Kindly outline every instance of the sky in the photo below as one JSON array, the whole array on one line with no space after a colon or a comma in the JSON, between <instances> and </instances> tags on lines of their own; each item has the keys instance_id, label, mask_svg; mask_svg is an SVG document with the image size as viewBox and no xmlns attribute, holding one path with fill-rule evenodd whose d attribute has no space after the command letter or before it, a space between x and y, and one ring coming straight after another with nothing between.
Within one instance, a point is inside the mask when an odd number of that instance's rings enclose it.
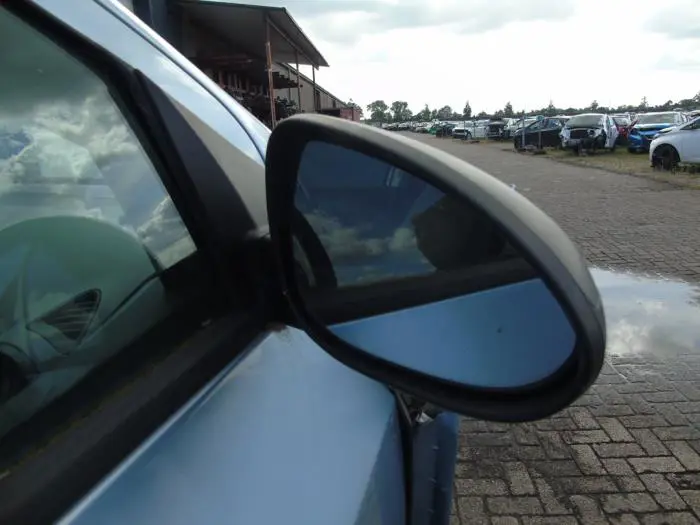
<instances>
[{"instance_id":1,"label":"sky","mask_svg":"<svg viewBox=\"0 0 700 525\"><path fill-rule=\"evenodd\" d=\"M551 99L557 107L586 107L595 99L601 106L638 104L644 96L652 104L692 97L700 90L700 0L683 0L485 0L250 0L246 3L285 6L331 66L318 71L316 77L319 84L344 101L351 98L363 107L380 98L389 104L396 99L406 101L414 113L427 104L433 109L448 105L460 112L468 99L474 112L494 112L510 101L516 110L544 108ZM310 68L301 67L303 73L310 74Z\"/></svg>"}]
</instances>

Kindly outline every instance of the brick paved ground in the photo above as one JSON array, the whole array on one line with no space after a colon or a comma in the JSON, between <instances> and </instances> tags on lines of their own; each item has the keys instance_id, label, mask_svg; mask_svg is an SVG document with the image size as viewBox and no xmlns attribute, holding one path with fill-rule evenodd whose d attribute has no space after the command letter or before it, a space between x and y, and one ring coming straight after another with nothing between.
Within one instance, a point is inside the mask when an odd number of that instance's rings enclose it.
<instances>
[{"instance_id":1,"label":"brick paved ground","mask_svg":"<svg viewBox=\"0 0 700 525\"><path fill-rule=\"evenodd\" d=\"M606 266L628 270L648 271L700 281L700 191L681 189L667 184L610 172L560 163L540 157L534 157L501 150L496 147L480 144L471 145L417 134L409 135L458 156L510 184L515 184L518 190L553 217L579 245L590 262L596 266Z\"/></svg>"},{"instance_id":2,"label":"brick paved ground","mask_svg":"<svg viewBox=\"0 0 700 525\"><path fill-rule=\"evenodd\" d=\"M662 355L611 356L596 385L572 407L548 419L529 424L509 425L462 420L452 520L452 524L533 525L605 524L646 525L700 524L700 355L689 350L666 358ZM424 137L420 138L461 157L511 184L555 218L581 247L592 265L659 273L700 282L700 191L684 190L638 178L556 163L545 159L521 156L484 145L467 145Z\"/></svg>"}]
</instances>

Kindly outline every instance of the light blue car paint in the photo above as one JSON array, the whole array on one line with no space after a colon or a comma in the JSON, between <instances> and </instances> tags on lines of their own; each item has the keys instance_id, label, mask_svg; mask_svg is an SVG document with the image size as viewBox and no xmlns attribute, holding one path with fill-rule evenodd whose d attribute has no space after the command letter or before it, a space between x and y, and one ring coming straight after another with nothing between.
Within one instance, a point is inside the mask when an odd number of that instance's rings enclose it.
<instances>
[{"instance_id":1,"label":"light blue car paint","mask_svg":"<svg viewBox=\"0 0 700 525\"><path fill-rule=\"evenodd\" d=\"M303 332L290 328L269 334L252 345L246 356L225 370L60 522L65 525L213 524L217 523L260 524L348 525L370 523L393 525L405 522L400 437L393 395L383 386L343 366L323 352Z\"/></svg>"},{"instance_id":2,"label":"light blue car paint","mask_svg":"<svg viewBox=\"0 0 700 525\"><path fill-rule=\"evenodd\" d=\"M455 457L457 450L458 417L452 413L442 413L432 421L421 425L416 431L413 444L413 510L411 523L420 524L428 523L439 524L448 524L452 500L452 485L455 468Z\"/></svg>"},{"instance_id":3,"label":"light blue car paint","mask_svg":"<svg viewBox=\"0 0 700 525\"><path fill-rule=\"evenodd\" d=\"M332 330L337 336L355 346L383 359L447 380L480 387L519 387L542 380L558 370L573 353L575 342L575 334L563 311L543 281L536 279L350 322L334 326Z\"/></svg>"},{"instance_id":4,"label":"light blue car paint","mask_svg":"<svg viewBox=\"0 0 700 525\"><path fill-rule=\"evenodd\" d=\"M235 361L63 517L61 524L248 523L351 524L358 523L399 524L405 522L404 473L395 399L387 388L351 370L331 358L302 332L289 328L281 332L263 334L240 361ZM264 195L264 154L270 131L142 22L117 3L106 0L33 0L36 4L83 36L149 77L172 97L226 139L234 148L253 160L258 169L242 173L235 184L257 184ZM444 414L417 436L413 456L424 468L412 478L414 495L423 496L421 514L428 521L413 521L414 525L447 525L456 450L456 415Z\"/></svg>"}]
</instances>

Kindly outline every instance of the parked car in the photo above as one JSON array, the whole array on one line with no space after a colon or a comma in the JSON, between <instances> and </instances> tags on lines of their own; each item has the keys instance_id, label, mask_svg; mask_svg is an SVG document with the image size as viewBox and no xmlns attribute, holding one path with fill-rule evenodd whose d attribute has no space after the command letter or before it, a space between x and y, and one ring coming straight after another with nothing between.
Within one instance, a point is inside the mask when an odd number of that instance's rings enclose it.
<instances>
[{"instance_id":1,"label":"parked car","mask_svg":"<svg viewBox=\"0 0 700 525\"><path fill-rule=\"evenodd\" d=\"M515 149L528 145L546 147L555 147L561 144L560 134L566 120L558 117L549 117L540 120L536 120L526 127L518 129L515 133L513 140ZM524 144L523 141L523 134L524 136Z\"/></svg>"},{"instance_id":2,"label":"parked car","mask_svg":"<svg viewBox=\"0 0 700 525\"><path fill-rule=\"evenodd\" d=\"M578 150L583 149L589 150L606 149L614 150L616 146L616 142L618 135L617 127L612 117L599 113L589 113L575 116L568 120L562 129L560 135L562 148Z\"/></svg>"},{"instance_id":3,"label":"parked car","mask_svg":"<svg viewBox=\"0 0 700 525\"><path fill-rule=\"evenodd\" d=\"M494 140L501 140L505 138L505 129L507 125L506 121L502 119L493 119L488 121L486 128L486 138Z\"/></svg>"},{"instance_id":4,"label":"parked car","mask_svg":"<svg viewBox=\"0 0 700 525\"><path fill-rule=\"evenodd\" d=\"M508 139L512 138L512 133L514 130L514 126L517 124L518 120L517 118L503 118L505 124L503 132L503 138Z\"/></svg>"},{"instance_id":5,"label":"parked car","mask_svg":"<svg viewBox=\"0 0 700 525\"><path fill-rule=\"evenodd\" d=\"M612 116L618 130L618 145L627 145L627 139L632 122L631 116L622 114L624 115L614 115Z\"/></svg>"},{"instance_id":6,"label":"parked car","mask_svg":"<svg viewBox=\"0 0 700 525\"><path fill-rule=\"evenodd\" d=\"M658 134L651 142L649 155L651 166L668 170L674 169L680 163L700 163L700 117L666 132Z\"/></svg>"},{"instance_id":7,"label":"parked car","mask_svg":"<svg viewBox=\"0 0 700 525\"><path fill-rule=\"evenodd\" d=\"M464 140L470 140L473 138L472 133L472 128L471 123L467 121L468 122L462 122L457 124L452 130L452 137Z\"/></svg>"},{"instance_id":8,"label":"parked car","mask_svg":"<svg viewBox=\"0 0 700 525\"><path fill-rule=\"evenodd\" d=\"M283 120L272 133L224 91L119 3L102 0L73 2L33 1L0 3L0 49L4 89L0 91L0 126L3 136L0 197L0 457L0 522L73 525L113 523L400 524L448 524L457 444L457 413L495 421L530 421L549 416L575 401L595 380L604 362L605 320L600 297L582 255L556 223L516 191L453 156L377 128L324 115L299 115ZM71 207L54 207L70 194ZM282 488L270 505L271 486Z\"/></svg>"},{"instance_id":9,"label":"parked car","mask_svg":"<svg viewBox=\"0 0 700 525\"><path fill-rule=\"evenodd\" d=\"M686 117L680 112L672 111L670 112L659 112L639 114L633 123L628 135L628 150L632 153L649 151L650 144L656 134L663 129L681 125L687 121Z\"/></svg>"}]
</instances>

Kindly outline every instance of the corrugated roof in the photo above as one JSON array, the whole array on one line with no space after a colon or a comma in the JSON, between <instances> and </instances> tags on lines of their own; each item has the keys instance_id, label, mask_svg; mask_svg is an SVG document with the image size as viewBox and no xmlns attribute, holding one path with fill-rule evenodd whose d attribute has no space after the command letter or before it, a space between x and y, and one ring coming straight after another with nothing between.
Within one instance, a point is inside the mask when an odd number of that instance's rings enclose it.
<instances>
[{"instance_id":1,"label":"corrugated roof","mask_svg":"<svg viewBox=\"0 0 700 525\"><path fill-rule=\"evenodd\" d=\"M273 61L277 62L296 63L295 50L298 54L299 64L328 67L328 63L285 8L243 4L211 0L179 0L178 4L182 6L186 13L200 24L213 30L223 37L229 37L244 47L246 52L252 55L264 58L265 54L264 44L267 32L266 21L268 18L280 31L270 28L270 37Z\"/></svg>"}]
</instances>

